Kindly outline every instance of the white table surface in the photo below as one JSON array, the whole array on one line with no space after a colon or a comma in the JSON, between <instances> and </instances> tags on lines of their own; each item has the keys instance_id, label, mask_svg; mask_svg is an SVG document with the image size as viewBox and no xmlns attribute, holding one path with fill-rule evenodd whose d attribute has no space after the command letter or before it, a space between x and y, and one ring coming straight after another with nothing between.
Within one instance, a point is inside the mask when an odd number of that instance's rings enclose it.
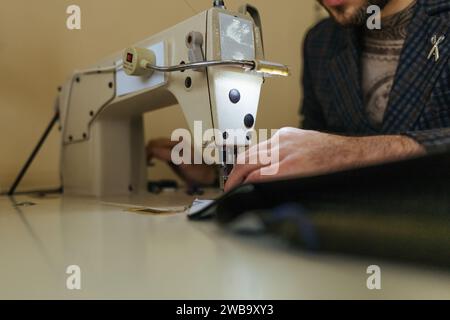
<instances>
[{"instance_id":1,"label":"white table surface","mask_svg":"<svg viewBox=\"0 0 450 320\"><path fill-rule=\"evenodd\" d=\"M90 198L63 197L58 195L39 198L30 196L0 197L0 299L255 299L389 299L450 298L450 271L389 262L383 260L318 254L314 255L289 248L268 238L256 238L241 236L224 231L213 222L190 222L184 214L160 215L147 215L128 212L126 207L115 206ZM183 193L169 193L122 199L109 199L105 201L162 206L174 206L189 204L193 199ZM371 291L366 288L367 267L373 264L380 265L382 273L382 290ZM70 265L78 265L81 269L81 290L67 290L66 285L66 268ZM18 207L13 204L32 202L36 205Z\"/></svg>"}]
</instances>

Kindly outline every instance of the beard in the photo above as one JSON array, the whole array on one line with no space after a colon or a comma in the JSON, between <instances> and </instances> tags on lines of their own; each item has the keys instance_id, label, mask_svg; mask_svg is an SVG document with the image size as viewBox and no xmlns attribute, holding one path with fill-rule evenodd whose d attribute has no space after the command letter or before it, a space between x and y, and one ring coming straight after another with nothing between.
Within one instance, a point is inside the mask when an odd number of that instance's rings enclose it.
<instances>
[{"instance_id":1,"label":"beard","mask_svg":"<svg viewBox=\"0 0 450 320\"><path fill-rule=\"evenodd\" d=\"M361 26L365 24L369 16L367 12L368 7L372 5L377 5L382 10L390 0L367 0L362 4L353 10L350 14L347 12L349 8L344 6L340 8L341 7L330 9L323 4L322 0L319 0L322 6L328 11L330 15L337 23L347 27Z\"/></svg>"},{"instance_id":2,"label":"beard","mask_svg":"<svg viewBox=\"0 0 450 320\"><path fill-rule=\"evenodd\" d=\"M367 12L368 7L372 6L370 5L375 5L379 6L381 10L385 7L389 0L368 0L365 5L358 9L354 15L350 18L348 25L351 26L360 26L365 25L366 22L369 16Z\"/></svg>"}]
</instances>

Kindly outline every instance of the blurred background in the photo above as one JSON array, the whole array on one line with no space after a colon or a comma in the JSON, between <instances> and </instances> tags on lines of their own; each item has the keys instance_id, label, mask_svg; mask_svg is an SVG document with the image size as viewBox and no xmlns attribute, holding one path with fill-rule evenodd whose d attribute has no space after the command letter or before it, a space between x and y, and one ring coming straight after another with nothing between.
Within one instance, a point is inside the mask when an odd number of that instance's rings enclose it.
<instances>
[{"instance_id":1,"label":"blurred background","mask_svg":"<svg viewBox=\"0 0 450 320\"><path fill-rule=\"evenodd\" d=\"M46 0L33 1L25 0L2 1L0 13L0 180L0 192L6 192L45 128L53 113L53 106L58 86L64 82L74 69L82 69L111 54L161 31L211 7L213 0L178 0L174 1L152 0ZM257 6L262 16L266 54L267 60L288 64L293 72L290 78L272 78L263 87L256 128L276 129L287 126L298 126L300 119L298 113L302 93L300 89L301 61L301 46L305 33L316 21L325 16L314 0L280 0L276 1L260 0L226 0L227 9L235 10L247 2ZM59 187L59 162L60 140L59 132L54 130L19 187L19 191ZM182 113L177 105L145 115L146 139L170 136L174 129L187 127ZM66 25L66 9L71 3L81 7L81 30L67 30ZM166 164L159 163L148 171L150 179L175 178Z\"/></svg>"}]
</instances>

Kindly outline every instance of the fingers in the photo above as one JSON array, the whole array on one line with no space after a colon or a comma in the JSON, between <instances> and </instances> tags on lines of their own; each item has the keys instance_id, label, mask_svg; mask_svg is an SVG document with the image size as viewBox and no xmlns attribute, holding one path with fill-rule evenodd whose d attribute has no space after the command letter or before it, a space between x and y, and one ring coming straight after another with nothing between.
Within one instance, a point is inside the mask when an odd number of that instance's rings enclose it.
<instances>
[{"instance_id":1,"label":"fingers","mask_svg":"<svg viewBox=\"0 0 450 320\"><path fill-rule=\"evenodd\" d=\"M174 141L172 141L166 138L160 138L158 139L150 140L147 145L147 150L151 150L155 148L172 148L178 144L180 142Z\"/></svg>"},{"instance_id":2,"label":"fingers","mask_svg":"<svg viewBox=\"0 0 450 320\"><path fill-rule=\"evenodd\" d=\"M281 164L280 163L276 163L269 166L263 167L254 171L247 175L247 176L243 183L245 184L250 183L255 183L264 182L268 181L273 180L276 178L279 178L282 173L280 168Z\"/></svg>"},{"instance_id":3,"label":"fingers","mask_svg":"<svg viewBox=\"0 0 450 320\"><path fill-rule=\"evenodd\" d=\"M225 191L227 192L240 185L240 184L255 183L271 181L284 175L282 163L277 163L265 166L256 167L254 166L244 166L249 170L243 171L239 171L237 175L229 178L225 187Z\"/></svg>"},{"instance_id":4,"label":"fingers","mask_svg":"<svg viewBox=\"0 0 450 320\"><path fill-rule=\"evenodd\" d=\"M250 173L259 169L262 165L262 164L249 164L245 165L236 165L233 169L229 176L225 186L225 191L227 192L234 188L243 183L243 182Z\"/></svg>"},{"instance_id":5,"label":"fingers","mask_svg":"<svg viewBox=\"0 0 450 320\"><path fill-rule=\"evenodd\" d=\"M166 138L160 138L158 139L150 140L147 146L150 148L155 148L159 147L164 148L172 148L180 142L176 141L171 141L170 139Z\"/></svg>"},{"instance_id":6,"label":"fingers","mask_svg":"<svg viewBox=\"0 0 450 320\"><path fill-rule=\"evenodd\" d=\"M271 166L273 163L262 163L261 160L267 158L267 155L271 153L271 140L267 140L259 144L253 146L248 150L238 155L236 160L236 164L231 172L227 182L225 186L225 191L228 191L236 187L244 182L249 174L260 169L264 167Z\"/></svg>"},{"instance_id":7,"label":"fingers","mask_svg":"<svg viewBox=\"0 0 450 320\"><path fill-rule=\"evenodd\" d=\"M250 173L244 181L243 183L245 184L250 183L256 183L265 181L267 178L267 176L263 176L261 172L261 168Z\"/></svg>"},{"instance_id":8,"label":"fingers","mask_svg":"<svg viewBox=\"0 0 450 320\"><path fill-rule=\"evenodd\" d=\"M167 162L171 162L171 157L172 149L170 148L163 148L159 147L157 148L153 148L152 151L151 158L149 155L149 160L150 160L154 158Z\"/></svg>"},{"instance_id":9,"label":"fingers","mask_svg":"<svg viewBox=\"0 0 450 320\"><path fill-rule=\"evenodd\" d=\"M239 154L238 155L236 159L236 164L254 164L258 161L259 157L258 157L260 152L266 152L266 153L270 152L271 145L269 140L265 140L267 141L262 142L259 144L251 146L248 150Z\"/></svg>"},{"instance_id":10,"label":"fingers","mask_svg":"<svg viewBox=\"0 0 450 320\"><path fill-rule=\"evenodd\" d=\"M178 143L179 142L168 140L170 139L164 138L158 138L160 139L155 139L148 142L146 150L147 152L147 161L149 162L154 158L161 159L159 160L169 161L171 156L167 157L167 151L164 150L169 150L169 154L173 147L177 145Z\"/></svg>"}]
</instances>

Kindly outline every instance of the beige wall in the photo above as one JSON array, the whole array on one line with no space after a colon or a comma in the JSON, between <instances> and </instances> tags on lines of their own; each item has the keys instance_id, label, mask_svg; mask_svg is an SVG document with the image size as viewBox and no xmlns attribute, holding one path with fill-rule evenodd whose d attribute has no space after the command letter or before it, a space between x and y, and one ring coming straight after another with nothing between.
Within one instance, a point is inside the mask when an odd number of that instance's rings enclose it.
<instances>
[{"instance_id":1,"label":"beige wall","mask_svg":"<svg viewBox=\"0 0 450 320\"><path fill-rule=\"evenodd\" d=\"M191 16L210 7L212 0L189 0L189 5L181 0L41 0L37 1L15 0L2 3L0 11L0 168L0 190L5 191L12 181L42 132L51 116L57 86L62 83L73 69L82 68L93 63L101 58L149 36ZM257 125L261 128L275 128L298 125L300 58L300 45L305 31L315 20L314 0L254 0L250 2L259 7L262 15L267 59L288 64L292 69L292 76L288 79L269 79L264 86ZM59 134L55 129L21 185L21 190L59 186ZM178 106L146 115L146 137L169 136L172 130L186 125ZM70 31L66 29L66 7L71 4L80 5L82 12L82 30ZM164 165L158 165L151 173L152 178L168 177L170 172ZM239 5L249 1L229 0L225 2L230 9L237 9Z\"/></svg>"}]
</instances>

